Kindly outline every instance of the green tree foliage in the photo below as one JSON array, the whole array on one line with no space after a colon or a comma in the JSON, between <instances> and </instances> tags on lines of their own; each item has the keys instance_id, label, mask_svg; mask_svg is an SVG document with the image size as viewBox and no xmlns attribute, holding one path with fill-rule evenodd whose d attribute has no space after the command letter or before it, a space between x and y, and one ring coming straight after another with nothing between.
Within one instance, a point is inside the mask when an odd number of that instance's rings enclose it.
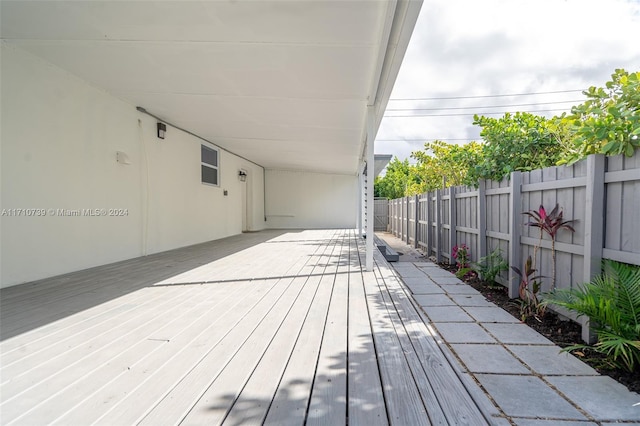
<instances>
[{"instance_id":1,"label":"green tree foliage","mask_svg":"<svg viewBox=\"0 0 640 426\"><path fill-rule=\"evenodd\" d=\"M476 164L481 161L482 151L482 145L477 142L473 142L463 145L450 144L437 140L425 144L425 150L413 152L411 156L417 160L417 171L423 182L423 191L431 191L439 188L462 185L477 185L477 177L473 174Z\"/></svg>"},{"instance_id":2,"label":"green tree foliage","mask_svg":"<svg viewBox=\"0 0 640 426\"><path fill-rule=\"evenodd\" d=\"M387 166L385 176L376 178L374 184L374 195L377 197L385 197L391 199L403 197L407 195L407 188L415 178L411 171L412 167L409 163L408 159L401 161L395 156Z\"/></svg>"},{"instance_id":3,"label":"green tree foliage","mask_svg":"<svg viewBox=\"0 0 640 426\"><path fill-rule=\"evenodd\" d=\"M514 171L528 171L555 165L561 158L567 135L563 127L567 124L555 119L551 119L524 112L518 112L514 114L506 113L501 119L475 115L473 124L480 126L482 129L480 134L486 143L482 145L481 160L471 174L475 177L487 179L500 180Z\"/></svg>"},{"instance_id":4,"label":"green tree foliage","mask_svg":"<svg viewBox=\"0 0 640 426\"><path fill-rule=\"evenodd\" d=\"M640 148L640 72L630 73L622 69L617 69L612 75L612 79L606 83L605 88L591 87L582 93L589 99L582 104L572 108L572 114L564 119L570 123L575 134L574 145L563 156L560 162L571 164L591 154L600 153L611 155L624 154L631 157L636 149Z\"/></svg>"},{"instance_id":5,"label":"green tree foliage","mask_svg":"<svg viewBox=\"0 0 640 426\"><path fill-rule=\"evenodd\" d=\"M408 160L401 161L395 157L387 167L385 177L376 178L374 189L375 196L379 197L396 198L418 194L445 187L461 185L475 185L477 181L476 176L469 176L468 173L479 160L481 153L481 144L474 142L461 146L440 141L425 143L425 150L413 152L412 157L418 162L414 165L409 164Z\"/></svg>"}]
</instances>

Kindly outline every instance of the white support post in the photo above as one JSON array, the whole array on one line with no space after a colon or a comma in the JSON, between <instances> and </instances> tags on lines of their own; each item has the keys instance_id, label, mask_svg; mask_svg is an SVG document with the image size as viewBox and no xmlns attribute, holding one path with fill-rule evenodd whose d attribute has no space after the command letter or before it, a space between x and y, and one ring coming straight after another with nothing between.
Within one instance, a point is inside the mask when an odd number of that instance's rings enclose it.
<instances>
[{"instance_id":1,"label":"white support post","mask_svg":"<svg viewBox=\"0 0 640 426\"><path fill-rule=\"evenodd\" d=\"M375 128L375 113L374 106L369 106L367 110L367 140L366 144L367 162L367 176L366 201L369 214L366 223L366 271L373 271L374 228L374 189L373 187L375 170L374 163L374 143L376 131Z\"/></svg>"},{"instance_id":2,"label":"white support post","mask_svg":"<svg viewBox=\"0 0 640 426\"><path fill-rule=\"evenodd\" d=\"M357 223L358 231L361 238L363 235L363 202L364 198L363 191L364 182L363 175L363 169L364 168L360 167L358 178L358 212Z\"/></svg>"}]
</instances>

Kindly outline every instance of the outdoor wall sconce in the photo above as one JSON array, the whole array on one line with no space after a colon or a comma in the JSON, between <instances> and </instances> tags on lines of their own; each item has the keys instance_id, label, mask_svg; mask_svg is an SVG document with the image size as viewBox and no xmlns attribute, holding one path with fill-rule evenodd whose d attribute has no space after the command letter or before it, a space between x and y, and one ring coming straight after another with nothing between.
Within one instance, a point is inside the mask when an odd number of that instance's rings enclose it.
<instances>
[{"instance_id":1,"label":"outdoor wall sconce","mask_svg":"<svg viewBox=\"0 0 640 426\"><path fill-rule=\"evenodd\" d=\"M161 139L165 139L166 127L167 126L163 123L158 122L157 125L157 137Z\"/></svg>"},{"instance_id":2,"label":"outdoor wall sconce","mask_svg":"<svg viewBox=\"0 0 640 426\"><path fill-rule=\"evenodd\" d=\"M245 182L247 178L247 173L245 171L241 170L240 169L238 176L240 181Z\"/></svg>"}]
</instances>

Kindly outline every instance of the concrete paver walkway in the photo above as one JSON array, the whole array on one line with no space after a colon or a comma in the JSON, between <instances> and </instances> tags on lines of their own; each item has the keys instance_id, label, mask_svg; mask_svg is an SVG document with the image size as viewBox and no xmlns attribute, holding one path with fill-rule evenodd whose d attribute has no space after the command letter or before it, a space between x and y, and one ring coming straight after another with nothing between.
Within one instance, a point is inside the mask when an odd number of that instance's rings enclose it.
<instances>
[{"instance_id":1,"label":"concrete paver walkway","mask_svg":"<svg viewBox=\"0 0 640 426\"><path fill-rule=\"evenodd\" d=\"M494 418L496 425L547 426L551 425L572 426L623 424L640 425L640 396L609 377L600 375L591 367L569 354L560 352L560 348L538 333L483 297L480 293L425 258L418 252L390 234L379 233L379 237L401 254L399 262L392 264L396 272L412 293L414 298L426 314L436 331L458 360L463 371L477 381L497 408Z\"/></svg>"}]
</instances>

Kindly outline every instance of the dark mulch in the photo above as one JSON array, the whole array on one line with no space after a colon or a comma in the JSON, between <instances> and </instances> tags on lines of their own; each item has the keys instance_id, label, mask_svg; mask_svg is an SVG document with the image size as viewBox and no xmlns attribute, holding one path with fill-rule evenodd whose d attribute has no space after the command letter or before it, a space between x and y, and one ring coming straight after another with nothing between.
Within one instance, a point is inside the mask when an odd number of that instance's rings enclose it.
<instances>
[{"instance_id":1,"label":"dark mulch","mask_svg":"<svg viewBox=\"0 0 640 426\"><path fill-rule=\"evenodd\" d=\"M573 321L564 319L552 312L546 312L542 319L528 318L523 322L561 347L566 347L583 343L581 336L581 326ZM604 357L594 351L588 349L584 350L575 350L571 353L602 374L610 376L620 383L626 386L629 390L640 393L640 370L632 373L620 368L614 368L606 364ZM516 318L520 319L520 307L518 299L509 299L507 289L500 285L489 285L479 279L473 273L463 279L468 284L483 294L485 298L508 312ZM454 273L456 269L454 265L440 264L440 267Z\"/></svg>"}]
</instances>

